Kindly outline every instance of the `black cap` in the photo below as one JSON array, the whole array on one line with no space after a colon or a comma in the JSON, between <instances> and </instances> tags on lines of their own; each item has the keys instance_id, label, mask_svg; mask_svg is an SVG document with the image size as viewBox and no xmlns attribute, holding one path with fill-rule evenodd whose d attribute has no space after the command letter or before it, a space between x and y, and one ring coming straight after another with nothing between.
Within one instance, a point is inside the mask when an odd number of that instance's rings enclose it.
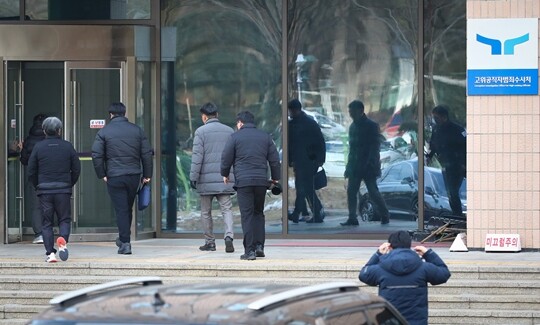
<instances>
[{"instance_id":1,"label":"black cap","mask_svg":"<svg viewBox=\"0 0 540 325\"><path fill-rule=\"evenodd\" d=\"M212 102L208 102L208 103L203 104L200 109L200 111L202 114L209 115L216 115L218 111L218 110L217 106L213 103Z\"/></svg>"},{"instance_id":2,"label":"black cap","mask_svg":"<svg viewBox=\"0 0 540 325\"><path fill-rule=\"evenodd\" d=\"M126 111L126 108L124 104L119 102L117 103L112 103L109 108L109 113L117 115L125 115Z\"/></svg>"}]
</instances>

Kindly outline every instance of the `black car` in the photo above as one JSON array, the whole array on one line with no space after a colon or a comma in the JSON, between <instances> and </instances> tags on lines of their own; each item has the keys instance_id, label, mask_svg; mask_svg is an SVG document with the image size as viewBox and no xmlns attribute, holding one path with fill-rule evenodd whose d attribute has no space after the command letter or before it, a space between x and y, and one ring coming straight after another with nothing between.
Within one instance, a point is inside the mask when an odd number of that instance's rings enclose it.
<instances>
[{"instance_id":1,"label":"black car","mask_svg":"<svg viewBox=\"0 0 540 325\"><path fill-rule=\"evenodd\" d=\"M158 277L147 277L122 280L94 286L61 295L51 300L52 307L35 317L30 324L34 325L117 324L285 324L407 324L406 320L383 298L361 291L356 283L328 283L310 286L297 286L274 284L248 283L213 283L208 281L198 284L182 284L164 285Z\"/></svg>"},{"instance_id":2,"label":"black car","mask_svg":"<svg viewBox=\"0 0 540 325\"><path fill-rule=\"evenodd\" d=\"M416 220L418 216L418 161L416 158L411 160L401 161L389 166L382 171L381 176L377 181L379 190L387 206L391 218L407 220ZM425 166L424 169L424 219L427 223L432 217L444 217L452 214L442 173L440 169ZM362 185L359 192L359 213L363 221L376 221L380 220L379 216L374 216L374 209L364 184ZM466 180L464 177L460 190L460 196L464 214L466 214Z\"/></svg>"}]
</instances>

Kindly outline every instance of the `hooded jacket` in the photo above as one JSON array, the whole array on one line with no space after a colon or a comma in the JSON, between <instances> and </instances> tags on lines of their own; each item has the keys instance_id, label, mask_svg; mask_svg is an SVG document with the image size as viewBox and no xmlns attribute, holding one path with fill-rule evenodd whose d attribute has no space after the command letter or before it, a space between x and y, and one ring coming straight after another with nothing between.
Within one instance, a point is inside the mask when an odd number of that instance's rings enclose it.
<instances>
[{"instance_id":1,"label":"hooded jacket","mask_svg":"<svg viewBox=\"0 0 540 325\"><path fill-rule=\"evenodd\" d=\"M45 139L45 135L42 128L42 123L38 122L33 124L29 131L28 135L25 139L23 145L20 156L20 162L27 167L30 156L35 145L39 142Z\"/></svg>"},{"instance_id":2,"label":"hooded jacket","mask_svg":"<svg viewBox=\"0 0 540 325\"><path fill-rule=\"evenodd\" d=\"M382 255L377 251L359 273L359 280L371 286L379 286L379 295L389 301L407 320L411 325L418 324L428 324L428 292L427 283L434 285L445 283L451 275L446 265L434 251L430 249L420 258L416 252L410 249L399 248L391 250L388 254Z\"/></svg>"}]
</instances>

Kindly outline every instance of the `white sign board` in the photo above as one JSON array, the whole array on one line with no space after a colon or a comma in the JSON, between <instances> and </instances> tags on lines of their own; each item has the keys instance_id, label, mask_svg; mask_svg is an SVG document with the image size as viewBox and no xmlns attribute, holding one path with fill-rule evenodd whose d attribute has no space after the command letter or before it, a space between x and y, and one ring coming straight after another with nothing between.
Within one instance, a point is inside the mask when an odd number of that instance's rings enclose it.
<instances>
[{"instance_id":1,"label":"white sign board","mask_svg":"<svg viewBox=\"0 0 540 325\"><path fill-rule=\"evenodd\" d=\"M468 19L467 24L467 95L538 95L538 18L528 18L526 19Z\"/></svg>"},{"instance_id":2,"label":"white sign board","mask_svg":"<svg viewBox=\"0 0 540 325\"><path fill-rule=\"evenodd\" d=\"M520 236L519 234L487 234L485 244L485 252L517 252L521 251L521 247Z\"/></svg>"},{"instance_id":3,"label":"white sign board","mask_svg":"<svg viewBox=\"0 0 540 325\"><path fill-rule=\"evenodd\" d=\"M98 119L100 120L90 120L90 128L93 129L98 129L102 128L106 125L106 121L102 119Z\"/></svg>"}]
</instances>

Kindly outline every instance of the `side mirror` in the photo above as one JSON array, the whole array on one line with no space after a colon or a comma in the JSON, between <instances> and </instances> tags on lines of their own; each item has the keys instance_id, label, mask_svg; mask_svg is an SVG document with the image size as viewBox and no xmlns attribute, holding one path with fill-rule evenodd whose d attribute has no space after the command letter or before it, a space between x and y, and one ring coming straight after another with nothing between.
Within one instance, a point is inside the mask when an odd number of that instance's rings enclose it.
<instances>
[{"instance_id":1,"label":"side mirror","mask_svg":"<svg viewBox=\"0 0 540 325\"><path fill-rule=\"evenodd\" d=\"M433 189L432 187L428 186L426 186L425 189L425 193L426 195L435 196L437 195Z\"/></svg>"},{"instance_id":2,"label":"side mirror","mask_svg":"<svg viewBox=\"0 0 540 325\"><path fill-rule=\"evenodd\" d=\"M409 176L409 177L402 178L404 179L401 182L401 184L410 184L414 183L414 182L413 178Z\"/></svg>"}]
</instances>

